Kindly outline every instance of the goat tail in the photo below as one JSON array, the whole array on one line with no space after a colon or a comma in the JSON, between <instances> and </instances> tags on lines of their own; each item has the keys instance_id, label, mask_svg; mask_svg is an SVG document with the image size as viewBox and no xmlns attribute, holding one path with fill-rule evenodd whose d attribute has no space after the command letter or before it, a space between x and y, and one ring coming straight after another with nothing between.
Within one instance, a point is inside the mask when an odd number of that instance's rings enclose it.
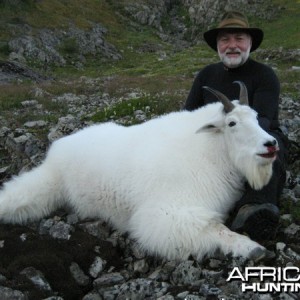
<instances>
[{"instance_id":1,"label":"goat tail","mask_svg":"<svg viewBox=\"0 0 300 300\"><path fill-rule=\"evenodd\" d=\"M0 193L0 223L17 223L21 224L39 219L50 213L52 211L56 209L58 205L58 200L61 196L62 193L61 188L61 184L57 172L54 172L49 164L44 164L28 172L22 174L5 183Z\"/></svg>"}]
</instances>

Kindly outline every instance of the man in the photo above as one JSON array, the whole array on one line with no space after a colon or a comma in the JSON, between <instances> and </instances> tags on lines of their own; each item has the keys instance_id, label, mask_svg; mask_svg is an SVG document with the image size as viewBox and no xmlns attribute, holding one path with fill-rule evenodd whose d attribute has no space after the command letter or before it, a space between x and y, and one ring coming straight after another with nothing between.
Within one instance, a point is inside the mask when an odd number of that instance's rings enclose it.
<instances>
[{"instance_id":1,"label":"man","mask_svg":"<svg viewBox=\"0 0 300 300\"><path fill-rule=\"evenodd\" d=\"M285 182L284 158L286 153L286 139L279 128L278 115L278 107L280 88L278 78L270 67L255 61L249 58L251 52L257 49L263 40L263 31L258 28L250 28L246 17L238 12L226 12L218 27L204 33L204 39L211 48L218 52L221 62L207 66L199 72L195 79L185 104L185 110L192 110L217 100L214 95L201 87L208 86L222 92L231 100L238 99L239 95L239 85L232 82L241 80L247 86L250 106L258 112L258 120L261 127L277 139L280 147L277 159L274 163L273 175L268 185L259 191L253 190L248 184L243 196L237 203L232 215L233 221L228 224L232 230L246 233L254 240L260 241L274 237L279 222L279 211L277 203Z\"/></svg>"}]
</instances>

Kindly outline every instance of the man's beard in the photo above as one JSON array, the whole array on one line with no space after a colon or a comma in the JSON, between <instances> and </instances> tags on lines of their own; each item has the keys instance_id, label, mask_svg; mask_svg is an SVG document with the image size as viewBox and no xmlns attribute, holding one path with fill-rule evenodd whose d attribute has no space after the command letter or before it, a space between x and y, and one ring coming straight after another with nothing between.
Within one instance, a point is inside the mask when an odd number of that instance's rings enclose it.
<instances>
[{"instance_id":1,"label":"man's beard","mask_svg":"<svg viewBox=\"0 0 300 300\"><path fill-rule=\"evenodd\" d=\"M242 65L246 62L249 57L250 51L250 47L245 51L241 51L240 49L228 50L224 53L221 54L218 49L218 52L219 56L224 65L229 68L236 68ZM237 53L241 54L237 57L230 57L226 56L226 54L231 53L235 52L233 53Z\"/></svg>"}]
</instances>

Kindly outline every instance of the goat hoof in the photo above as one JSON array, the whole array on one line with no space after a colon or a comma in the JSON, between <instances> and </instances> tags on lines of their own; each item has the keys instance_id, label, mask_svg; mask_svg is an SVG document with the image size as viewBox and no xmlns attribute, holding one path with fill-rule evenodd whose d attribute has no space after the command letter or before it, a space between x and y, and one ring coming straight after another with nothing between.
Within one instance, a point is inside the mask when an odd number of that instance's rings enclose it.
<instances>
[{"instance_id":1,"label":"goat hoof","mask_svg":"<svg viewBox=\"0 0 300 300\"><path fill-rule=\"evenodd\" d=\"M267 260L273 259L275 257L275 253L271 251L258 247L257 247L251 251L249 257L249 258L255 262L258 262L262 260L266 261Z\"/></svg>"}]
</instances>

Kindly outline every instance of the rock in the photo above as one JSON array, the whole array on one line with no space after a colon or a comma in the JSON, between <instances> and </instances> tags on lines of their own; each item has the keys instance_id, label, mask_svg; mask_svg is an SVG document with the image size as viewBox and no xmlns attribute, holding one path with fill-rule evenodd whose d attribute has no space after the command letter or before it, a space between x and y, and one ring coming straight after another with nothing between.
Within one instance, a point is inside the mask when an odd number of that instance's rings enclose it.
<instances>
[{"instance_id":1,"label":"rock","mask_svg":"<svg viewBox=\"0 0 300 300\"><path fill-rule=\"evenodd\" d=\"M94 261L92 265L91 265L89 270L89 274L94 278L98 277L98 276L103 270L106 264L106 261L101 259L101 258L97 256Z\"/></svg>"},{"instance_id":2,"label":"rock","mask_svg":"<svg viewBox=\"0 0 300 300\"><path fill-rule=\"evenodd\" d=\"M134 273L135 272L144 274L148 272L149 268L147 261L145 259L141 259L141 260L134 261L133 266Z\"/></svg>"},{"instance_id":3,"label":"rock","mask_svg":"<svg viewBox=\"0 0 300 300\"><path fill-rule=\"evenodd\" d=\"M286 244L281 242L277 242L279 243L276 243L276 250L278 251L282 251L280 252L284 251L284 250L286 246Z\"/></svg>"},{"instance_id":4,"label":"rock","mask_svg":"<svg viewBox=\"0 0 300 300\"><path fill-rule=\"evenodd\" d=\"M178 294L177 295L178 298L181 299L188 299L186 298L189 294L189 292L187 291L183 291L185 292L182 292Z\"/></svg>"},{"instance_id":5,"label":"rock","mask_svg":"<svg viewBox=\"0 0 300 300\"><path fill-rule=\"evenodd\" d=\"M52 219L46 219L48 220L43 219L40 223L39 228L39 234L43 235L48 234L49 234L50 229L54 224L54 220Z\"/></svg>"},{"instance_id":6,"label":"rock","mask_svg":"<svg viewBox=\"0 0 300 300\"><path fill-rule=\"evenodd\" d=\"M49 233L53 238L60 239L69 239L71 235L70 232L74 230L72 226L62 221L60 221L52 226L49 231Z\"/></svg>"},{"instance_id":7,"label":"rock","mask_svg":"<svg viewBox=\"0 0 300 300\"><path fill-rule=\"evenodd\" d=\"M28 267L21 271L20 274L24 275L35 285L40 289L50 291L52 290L50 285L45 278L43 274L39 271L32 267Z\"/></svg>"},{"instance_id":8,"label":"rock","mask_svg":"<svg viewBox=\"0 0 300 300\"><path fill-rule=\"evenodd\" d=\"M296 198L300 198L300 184L297 184L293 190Z\"/></svg>"},{"instance_id":9,"label":"rock","mask_svg":"<svg viewBox=\"0 0 300 300\"><path fill-rule=\"evenodd\" d=\"M196 0L162 1L154 0L141 3L124 3L124 11L137 23L150 26L158 30L158 35L162 40L171 42L179 48L186 47L190 41L196 42L202 39L202 33L208 29L214 24L219 21L224 11L232 10L245 11L249 17L253 15L260 18L270 20L278 15L279 9L271 0L264 1L263 6L261 1L255 0L250 2L245 0L231 1L222 1L208 0L202 1ZM169 22L164 22L166 18Z\"/></svg>"},{"instance_id":10,"label":"rock","mask_svg":"<svg viewBox=\"0 0 300 300\"><path fill-rule=\"evenodd\" d=\"M222 290L214 286L206 284L202 284L204 285L201 285L200 292L202 294L205 296L212 295L218 295L222 293Z\"/></svg>"},{"instance_id":11,"label":"rock","mask_svg":"<svg viewBox=\"0 0 300 300\"><path fill-rule=\"evenodd\" d=\"M67 223L71 225L74 224L78 223L79 219L77 215L75 214L69 214L67 217Z\"/></svg>"},{"instance_id":12,"label":"rock","mask_svg":"<svg viewBox=\"0 0 300 300\"><path fill-rule=\"evenodd\" d=\"M1 168L0 169L0 177L4 177L6 175L9 168L10 167L6 166Z\"/></svg>"},{"instance_id":13,"label":"rock","mask_svg":"<svg viewBox=\"0 0 300 300\"><path fill-rule=\"evenodd\" d=\"M125 278L119 273L108 273L100 276L96 279L94 280L93 285L94 287L98 289L103 287L110 286L118 284L125 282Z\"/></svg>"},{"instance_id":14,"label":"rock","mask_svg":"<svg viewBox=\"0 0 300 300\"><path fill-rule=\"evenodd\" d=\"M166 295L162 296L156 299L159 300L174 300L175 298L171 295Z\"/></svg>"},{"instance_id":15,"label":"rock","mask_svg":"<svg viewBox=\"0 0 300 300\"><path fill-rule=\"evenodd\" d=\"M104 299L95 291L92 291L94 292L89 293L82 298L82 300L100 300Z\"/></svg>"},{"instance_id":16,"label":"rock","mask_svg":"<svg viewBox=\"0 0 300 300\"><path fill-rule=\"evenodd\" d=\"M6 287L0 286L0 299L5 300L27 300L27 297L20 291L11 289Z\"/></svg>"},{"instance_id":17,"label":"rock","mask_svg":"<svg viewBox=\"0 0 300 300\"><path fill-rule=\"evenodd\" d=\"M300 66L292 66L291 69L295 71L300 71Z\"/></svg>"},{"instance_id":18,"label":"rock","mask_svg":"<svg viewBox=\"0 0 300 300\"><path fill-rule=\"evenodd\" d=\"M72 263L70 267L70 271L76 282L81 286L87 286L89 284L90 280L88 276L84 274L84 273L81 269L77 263L73 262Z\"/></svg>"},{"instance_id":19,"label":"rock","mask_svg":"<svg viewBox=\"0 0 300 300\"><path fill-rule=\"evenodd\" d=\"M6 147L11 149L13 151L24 152L25 148L25 144L29 141L32 136L32 135L28 133L26 134L15 137L13 136L9 136L6 143Z\"/></svg>"},{"instance_id":20,"label":"rock","mask_svg":"<svg viewBox=\"0 0 300 300\"><path fill-rule=\"evenodd\" d=\"M41 74L34 71L24 64L18 62L10 61L6 61L0 60L0 83L3 82L10 82L17 79L30 79L37 82L41 82L46 80L50 80L51 78Z\"/></svg>"},{"instance_id":21,"label":"rock","mask_svg":"<svg viewBox=\"0 0 300 300\"><path fill-rule=\"evenodd\" d=\"M46 123L48 122L41 120L37 121L31 121L24 123L24 127L31 128L40 127L44 127L48 124Z\"/></svg>"},{"instance_id":22,"label":"rock","mask_svg":"<svg viewBox=\"0 0 300 300\"><path fill-rule=\"evenodd\" d=\"M284 230L285 234L287 234L289 236L293 236L300 231L300 226L295 224L296 223L293 223L290 225Z\"/></svg>"},{"instance_id":23,"label":"rock","mask_svg":"<svg viewBox=\"0 0 300 300\"><path fill-rule=\"evenodd\" d=\"M79 120L75 117L71 115L67 115L67 116L59 118L58 122L56 126L50 129L50 133L48 134L48 138L49 142L52 142L57 139L67 134L69 134L75 131L79 123Z\"/></svg>"},{"instance_id":24,"label":"rock","mask_svg":"<svg viewBox=\"0 0 300 300\"><path fill-rule=\"evenodd\" d=\"M149 279L139 278L138 279L134 279L129 281L125 283L120 286L118 295L117 299L131 299L142 300L146 298L147 297L153 297L157 298L160 297L165 294L169 286L169 284L162 282L157 282Z\"/></svg>"},{"instance_id":25,"label":"rock","mask_svg":"<svg viewBox=\"0 0 300 300\"><path fill-rule=\"evenodd\" d=\"M145 113L143 112L145 111L140 110L136 110L134 113L135 118L139 121L141 122L146 120L147 118Z\"/></svg>"},{"instance_id":26,"label":"rock","mask_svg":"<svg viewBox=\"0 0 300 300\"><path fill-rule=\"evenodd\" d=\"M23 107L32 107L37 105L38 103L38 101L36 100L25 100L27 101L22 101L21 104Z\"/></svg>"},{"instance_id":27,"label":"rock","mask_svg":"<svg viewBox=\"0 0 300 300\"><path fill-rule=\"evenodd\" d=\"M86 222L80 225L81 228L86 232L87 232L92 235L101 239L107 239L109 236L109 228L106 227L102 225L103 223L104 222L100 220L96 220L98 221Z\"/></svg>"},{"instance_id":28,"label":"rock","mask_svg":"<svg viewBox=\"0 0 300 300\"><path fill-rule=\"evenodd\" d=\"M193 266L194 262L192 261L185 261L181 263L180 263L172 273L172 280L175 284L186 285L197 285L200 279L201 272L202 272L200 267L195 267Z\"/></svg>"},{"instance_id":29,"label":"rock","mask_svg":"<svg viewBox=\"0 0 300 300\"><path fill-rule=\"evenodd\" d=\"M18 29L21 33L20 35L15 37L9 41L10 59L20 63L34 59L36 64L37 64L46 71L49 65L60 66L65 66L69 58L68 55L73 57L74 64L84 64L86 60L85 55L98 55L102 58L107 59L119 60L123 57L114 46L106 41L105 36L108 30L100 24L93 24L91 29L84 30L70 24L69 28L62 30L57 29L55 30L45 28L37 30L34 35L27 33L33 30L29 25L26 26L26 30L20 27ZM62 49L65 51L58 51Z\"/></svg>"},{"instance_id":30,"label":"rock","mask_svg":"<svg viewBox=\"0 0 300 300\"><path fill-rule=\"evenodd\" d=\"M6 140L5 147L10 151L17 152L24 155L24 154L28 157L32 157L36 155L40 152L41 148L41 145L38 139L34 137L31 133L27 133L27 132L23 134L23 131L20 131L20 136L17 131L16 129L15 133L13 133L9 134Z\"/></svg>"}]
</instances>

